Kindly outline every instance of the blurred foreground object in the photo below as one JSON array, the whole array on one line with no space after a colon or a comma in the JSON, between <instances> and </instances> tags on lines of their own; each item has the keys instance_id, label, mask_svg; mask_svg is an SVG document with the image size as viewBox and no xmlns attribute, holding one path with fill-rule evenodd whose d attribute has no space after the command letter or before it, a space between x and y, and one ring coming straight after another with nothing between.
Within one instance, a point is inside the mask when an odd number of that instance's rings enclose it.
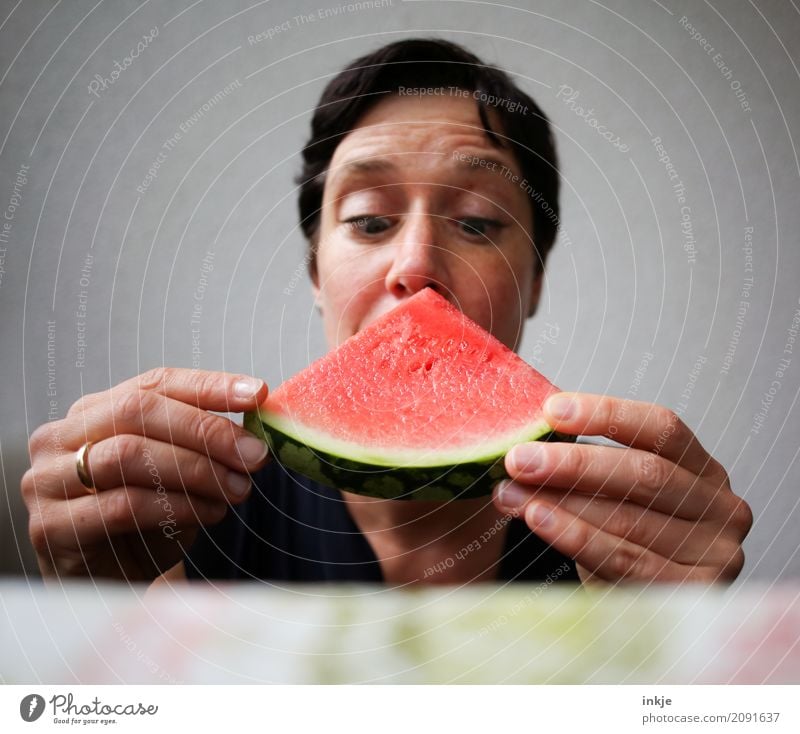
<instances>
[{"instance_id":1,"label":"blurred foreground object","mask_svg":"<svg viewBox=\"0 0 800 734\"><path fill-rule=\"evenodd\" d=\"M0 679L5 684L232 683L629 683L784 684L800 682L800 585L765 588L745 585L729 589L646 587L601 591L547 584L393 591L371 586L296 586L283 589L238 584L204 589L183 585L155 590L76 583L51 590L21 582L1 582L0 587Z\"/></svg>"}]
</instances>

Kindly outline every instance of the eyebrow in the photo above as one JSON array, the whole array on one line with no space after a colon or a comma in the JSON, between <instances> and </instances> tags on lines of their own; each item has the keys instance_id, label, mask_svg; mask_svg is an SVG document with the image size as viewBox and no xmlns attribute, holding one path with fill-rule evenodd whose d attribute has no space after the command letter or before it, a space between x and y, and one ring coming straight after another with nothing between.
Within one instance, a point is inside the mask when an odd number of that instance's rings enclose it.
<instances>
[{"instance_id":1,"label":"eyebrow","mask_svg":"<svg viewBox=\"0 0 800 734\"><path fill-rule=\"evenodd\" d=\"M458 168L468 169L472 171L483 171L500 175L505 171L513 170L509 162L501 159L488 156L481 156L468 153L461 153L462 157L457 158L451 154L450 159Z\"/></svg>"},{"instance_id":2,"label":"eyebrow","mask_svg":"<svg viewBox=\"0 0 800 734\"><path fill-rule=\"evenodd\" d=\"M342 165L337 171L337 174L346 175L351 173L358 174L364 173L387 172L397 171L398 167L394 163L384 158L373 158L369 159L357 160Z\"/></svg>"},{"instance_id":3,"label":"eyebrow","mask_svg":"<svg viewBox=\"0 0 800 734\"><path fill-rule=\"evenodd\" d=\"M367 159L357 160L342 164L331 170L325 173L326 187L332 184L338 186L352 178L358 179L368 174L377 173L385 173L397 170L397 166L390 161L383 158Z\"/></svg>"},{"instance_id":4,"label":"eyebrow","mask_svg":"<svg viewBox=\"0 0 800 734\"><path fill-rule=\"evenodd\" d=\"M505 181L509 177L503 173L514 170L507 161L494 157L462 152L459 156L442 154L448 163L461 170L469 170L474 173L481 172L498 176ZM396 172L400 169L396 164L384 157L372 158L352 161L339 166L332 176L336 179L346 179L350 176L356 177L367 174Z\"/></svg>"}]
</instances>

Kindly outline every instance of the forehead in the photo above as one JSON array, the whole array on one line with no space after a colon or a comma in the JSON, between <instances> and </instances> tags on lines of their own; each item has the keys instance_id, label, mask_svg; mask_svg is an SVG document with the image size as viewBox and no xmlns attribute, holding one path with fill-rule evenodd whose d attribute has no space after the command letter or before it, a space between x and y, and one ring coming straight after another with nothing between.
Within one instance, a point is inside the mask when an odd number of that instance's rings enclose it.
<instances>
[{"instance_id":1,"label":"forehead","mask_svg":"<svg viewBox=\"0 0 800 734\"><path fill-rule=\"evenodd\" d=\"M476 102L470 97L454 95L440 96L421 95L409 96L390 95L370 109L344 138L335 151L330 167L332 172L346 170L349 163L364 161L379 156L391 156L396 166L408 165L433 167L453 163L452 155L455 150L467 149L475 156L484 156L510 168L515 168L515 160L510 151L492 144L480 119ZM489 121L494 132L502 133L502 125L494 113L489 109Z\"/></svg>"}]
</instances>

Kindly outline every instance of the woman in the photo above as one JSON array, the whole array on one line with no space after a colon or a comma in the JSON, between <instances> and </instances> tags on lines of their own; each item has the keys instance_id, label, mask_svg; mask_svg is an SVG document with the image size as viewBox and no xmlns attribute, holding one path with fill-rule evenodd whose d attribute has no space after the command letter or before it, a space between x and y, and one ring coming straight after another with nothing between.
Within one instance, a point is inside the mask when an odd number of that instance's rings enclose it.
<instances>
[{"instance_id":1,"label":"woman","mask_svg":"<svg viewBox=\"0 0 800 734\"><path fill-rule=\"evenodd\" d=\"M142 580L208 577L283 580L374 580L396 585L520 579L710 581L735 579L743 564L742 542L752 522L749 506L732 493L727 475L674 413L654 405L585 394L559 394L545 405L549 420L562 433L610 436L629 448L582 444L533 443L516 446L505 459L510 477L488 500L429 503L370 499L321 487L269 462L263 445L231 421L207 411L245 411L267 397L267 386L254 378L184 369L158 369L76 402L64 420L42 426L30 438L32 465L21 486L31 516L30 533L43 575L90 575ZM519 343L524 319L537 309L544 264L558 225L558 184L555 153L547 120L533 101L507 78L458 46L437 39L396 42L357 60L329 83L315 112L300 181L300 221L310 246L310 272L329 344L333 347L423 287L435 288L512 349Z\"/></svg>"}]
</instances>

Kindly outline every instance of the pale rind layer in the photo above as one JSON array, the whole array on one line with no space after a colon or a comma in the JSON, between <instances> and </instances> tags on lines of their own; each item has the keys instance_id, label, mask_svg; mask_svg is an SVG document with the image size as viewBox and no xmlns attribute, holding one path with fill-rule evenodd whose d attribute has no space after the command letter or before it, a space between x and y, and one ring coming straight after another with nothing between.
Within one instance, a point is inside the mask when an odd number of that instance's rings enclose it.
<instances>
[{"instance_id":1,"label":"pale rind layer","mask_svg":"<svg viewBox=\"0 0 800 734\"><path fill-rule=\"evenodd\" d=\"M356 462L393 468L408 466L414 468L429 467L494 460L515 444L535 440L553 430L542 418L511 431L499 434L495 431L490 439L481 441L479 446L472 445L459 447L432 446L424 448L393 448L371 447L337 438L277 412L262 409L258 413L264 424L289 437L298 443L335 456L346 457Z\"/></svg>"},{"instance_id":2,"label":"pale rind layer","mask_svg":"<svg viewBox=\"0 0 800 734\"><path fill-rule=\"evenodd\" d=\"M515 433L481 446L477 456L475 449L461 449L445 453L431 451L429 457L422 456L422 452L409 450L391 453L366 451L363 447L339 440L304 427L302 431L287 429L285 420L278 416L250 412L245 415L244 426L267 442L273 458L285 467L327 486L372 497L413 500L437 500L464 499L488 495L499 481L507 476L504 466L504 455L516 443L535 440L574 440L574 438L554 433L548 424L540 422L528 427L524 433Z\"/></svg>"}]
</instances>

